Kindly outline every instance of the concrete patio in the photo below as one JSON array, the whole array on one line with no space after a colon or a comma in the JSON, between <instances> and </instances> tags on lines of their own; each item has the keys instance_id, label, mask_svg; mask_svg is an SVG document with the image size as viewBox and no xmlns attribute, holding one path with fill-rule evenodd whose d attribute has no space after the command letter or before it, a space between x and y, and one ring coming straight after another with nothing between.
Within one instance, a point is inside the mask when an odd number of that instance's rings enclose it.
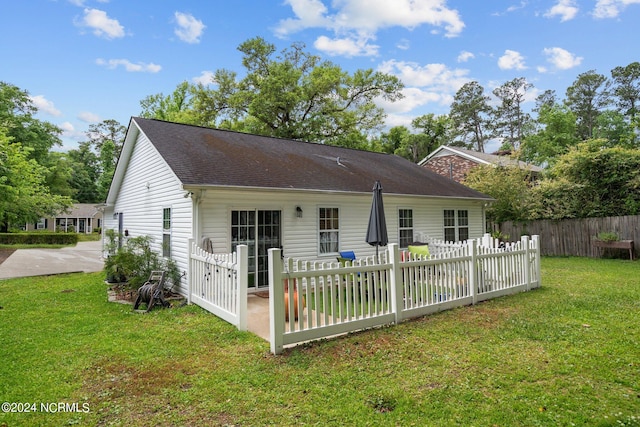
<instances>
[{"instance_id":1,"label":"concrete patio","mask_svg":"<svg viewBox=\"0 0 640 427\"><path fill-rule=\"evenodd\" d=\"M248 312L247 321L247 325L248 331L253 333L269 342L270 336L269 299L252 294L248 294L247 307Z\"/></svg>"}]
</instances>

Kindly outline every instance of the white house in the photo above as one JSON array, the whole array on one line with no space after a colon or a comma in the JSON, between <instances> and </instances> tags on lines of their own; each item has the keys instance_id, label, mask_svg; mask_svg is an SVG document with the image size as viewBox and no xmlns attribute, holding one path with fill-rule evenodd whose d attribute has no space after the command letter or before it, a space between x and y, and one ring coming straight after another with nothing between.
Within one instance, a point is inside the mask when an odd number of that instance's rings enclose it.
<instances>
[{"instance_id":1,"label":"white house","mask_svg":"<svg viewBox=\"0 0 640 427\"><path fill-rule=\"evenodd\" d=\"M491 198L397 156L173 123L134 117L130 122L123 148L106 201L104 226L131 236L148 235L154 238L155 249L176 261L181 271L187 271L189 239L199 242L208 237L215 253L228 253L241 243L249 246L251 289L267 286L267 248L282 247L285 256L307 259L334 259L340 250L354 250L357 256L373 255L376 249L364 242L375 180L382 183L389 241L405 247L423 233L435 238L457 241L482 236L485 230L485 209ZM186 278L180 290L186 292Z\"/></svg>"}]
</instances>

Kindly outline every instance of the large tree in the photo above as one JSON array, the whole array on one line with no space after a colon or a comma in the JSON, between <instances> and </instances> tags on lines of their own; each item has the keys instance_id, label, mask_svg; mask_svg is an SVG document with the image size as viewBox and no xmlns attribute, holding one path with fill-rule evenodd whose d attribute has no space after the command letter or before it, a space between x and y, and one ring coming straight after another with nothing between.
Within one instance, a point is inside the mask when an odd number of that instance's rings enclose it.
<instances>
[{"instance_id":1,"label":"large tree","mask_svg":"<svg viewBox=\"0 0 640 427\"><path fill-rule=\"evenodd\" d=\"M285 138L359 147L366 144L365 136L380 130L386 113L374 102L379 99L393 102L401 98L403 85L397 77L367 69L348 74L337 65L304 51L304 45L295 43L277 55L275 46L258 37L246 41L239 46L245 71L244 78L239 78L235 72L224 70L214 71L213 88L203 85L193 85L185 91L175 92L171 99L161 97L147 98L143 104L143 115L157 117L156 112L161 111L166 115L174 111L172 119L187 116L186 122L209 126L217 126L259 134ZM183 100L182 93L188 95Z\"/></svg>"},{"instance_id":2,"label":"large tree","mask_svg":"<svg viewBox=\"0 0 640 427\"><path fill-rule=\"evenodd\" d=\"M70 185L77 190L74 199L79 203L97 203L105 201L98 189L98 182L100 175L100 168L98 158L91 146L90 142L86 141L80 143L77 149L71 150L67 153L70 162L74 165L70 179Z\"/></svg>"},{"instance_id":3,"label":"large tree","mask_svg":"<svg viewBox=\"0 0 640 427\"><path fill-rule=\"evenodd\" d=\"M76 196L77 202L92 203L103 202L106 198L107 194L124 141L126 128L117 121L112 119L108 119L96 124L90 125L86 135L89 140L79 144L78 149L70 150L68 154L69 159L75 166L70 178L72 185L77 191Z\"/></svg>"},{"instance_id":4,"label":"large tree","mask_svg":"<svg viewBox=\"0 0 640 427\"><path fill-rule=\"evenodd\" d=\"M28 158L33 159L42 164L46 164L46 159L52 147L61 145L60 135L62 131L51 123L39 120L34 117L37 112L37 108L34 104L28 92L14 85L0 81L0 124L4 129L4 133L12 143L20 143L26 150Z\"/></svg>"},{"instance_id":5,"label":"large tree","mask_svg":"<svg viewBox=\"0 0 640 427\"><path fill-rule=\"evenodd\" d=\"M520 148L519 156L521 160L543 166L553 164L560 155L565 154L568 150L579 142L576 132L576 116L569 108L563 105L545 103L541 103L539 107L537 122L539 125L539 129L536 133L526 136Z\"/></svg>"},{"instance_id":6,"label":"large tree","mask_svg":"<svg viewBox=\"0 0 640 427\"><path fill-rule=\"evenodd\" d=\"M491 110L489 103L489 97L484 94L484 89L477 81L473 81L464 84L457 92L451 105L450 110L450 116L454 130L461 139L461 142L467 147L483 153L485 144L490 137L489 124L489 114Z\"/></svg>"},{"instance_id":7,"label":"large tree","mask_svg":"<svg viewBox=\"0 0 640 427\"><path fill-rule=\"evenodd\" d=\"M493 110L492 119L493 136L499 139L505 149L518 149L524 138L531 128L531 118L529 114L523 110L522 104L524 103L527 91L534 87L532 84L527 82L525 78L521 77L509 81L498 87L493 90L493 93L501 103Z\"/></svg>"},{"instance_id":8,"label":"large tree","mask_svg":"<svg viewBox=\"0 0 640 427\"><path fill-rule=\"evenodd\" d=\"M597 119L603 109L611 103L611 99L608 91L609 83L606 76L596 73L593 69L584 73L580 74L570 87L566 91L566 98L565 102L577 117L578 130L578 137L582 140L592 139L593 135L593 131L596 125Z\"/></svg>"},{"instance_id":9,"label":"large tree","mask_svg":"<svg viewBox=\"0 0 640 427\"><path fill-rule=\"evenodd\" d=\"M53 194L49 190L45 182L47 169L37 163L35 159L29 158L30 150L24 149L20 143L11 141L6 135L6 129L0 124L0 231L7 232L12 225L16 226L35 221L42 217L54 216L71 205L71 199L67 197Z\"/></svg>"},{"instance_id":10,"label":"large tree","mask_svg":"<svg viewBox=\"0 0 640 427\"><path fill-rule=\"evenodd\" d=\"M402 156L415 163L421 160L438 147L442 145L446 145L450 140L452 124L448 116L444 115L437 116L430 113L412 119L412 126L418 133L404 135L400 142L399 147L395 150L395 154Z\"/></svg>"},{"instance_id":11,"label":"large tree","mask_svg":"<svg viewBox=\"0 0 640 427\"><path fill-rule=\"evenodd\" d=\"M200 121L195 114L193 103L195 98L194 95L197 91L197 87L192 85L185 81L179 84L174 91L174 92L166 96L161 93L147 96L140 103L142 108L141 117L149 118L153 118L161 120L181 123L207 125L206 121Z\"/></svg>"},{"instance_id":12,"label":"large tree","mask_svg":"<svg viewBox=\"0 0 640 427\"><path fill-rule=\"evenodd\" d=\"M405 126L394 126L387 132L382 132L379 137L375 139L375 143L380 146L380 151L390 154L394 154L396 150L400 148L403 140L410 134L410 130Z\"/></svg>"},{"instance_id":13,"label":"large tree","mask_svg":"<svg viewBox=\"0 0 640 427\"><path fill-rule=\"evenodd\" d=\"M640 108L640 62L634 62L624 67L615 67L611 72L613 84L612 85L612 93L616 98L616 104L619 111L629 119L633 118L637 115Z\"/></svg>"}]
</instances>

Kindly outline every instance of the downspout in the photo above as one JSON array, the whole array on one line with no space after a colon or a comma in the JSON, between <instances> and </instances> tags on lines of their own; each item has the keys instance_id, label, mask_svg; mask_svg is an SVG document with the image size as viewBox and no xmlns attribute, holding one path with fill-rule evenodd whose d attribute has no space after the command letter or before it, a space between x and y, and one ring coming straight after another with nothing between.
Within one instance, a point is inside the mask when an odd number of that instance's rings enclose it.
<instances>
[{"instance_id":1,"label":"downspout","mask_svg":"<svg viewBox=\"0 0 640 427\"><path fill-rule=\"evenodd\" d=\"M196 242L199 246L202 234L202 222L200 205L206 194L206 190L199 190L197 194L194 192L191 193L192 205L192 215L193 219L192 228L192 237L195 243Z\"/></svg>"},{"instance_id":2,"label":"downspout","mask_svg":"<svg viewBox=\"0 0 640 427\"><path fill-rule=\"evenodd\" d=\"M488 226L487 228L486 211L487 206L488 208L488 203L484 202L483 204L482 202L482 219L484 231L485 234L487 231Z\"/></svg>"}]
</instances>

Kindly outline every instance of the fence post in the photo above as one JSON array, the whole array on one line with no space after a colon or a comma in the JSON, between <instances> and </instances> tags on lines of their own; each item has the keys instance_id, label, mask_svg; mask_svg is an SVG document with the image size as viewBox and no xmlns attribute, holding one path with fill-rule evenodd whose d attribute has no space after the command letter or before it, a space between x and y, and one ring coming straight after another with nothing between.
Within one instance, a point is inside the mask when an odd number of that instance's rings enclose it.
<instances>
[{"instance_id":1,"label":"fence post","mask_svg":"<svg viewBox=\"0 0 640 427\"><path fill-rule=\"evenodd\" d=\"M521 241L525 251L524 256L524 270L525 276L526 290L529 291L531 287L531 266L530 257L529 236L521 236Z\"/></svg>"},{"instance_id":2,"label":"fence post","mask_svg":"<svg viewBox=\"0 0 640 427\"><path fill-rule=\"evenodd\" d=\"M539 235L533 235L532 238L534 244L535 252L535 262L534 266L535 270L535 275L537 283L537 287L541 287L541 250L540 246Z\"/></svg>"},{"instance_id":3,"label":"fence post","mask_svg":"<svg viewBox=\"0 0 640 427\"><path fill-rule=\"evenodd\" d=\"M470 258L469 279L469 295L472 299L472 304L475 305L477 301L477 295L476 297L478 286L478 273L477 275L478 270L477 241L472 239L469 243L469 248L471 259Z\"/></svg>"},{"instance_id":4,"label":"fence post","mask_svg":"<svg viewBox=\"0 0 640 427\"><path fill-rule=\"evenodd\" d=\"M270 349L273 354L280 354L283 350L283 336L285 328L284 319L284 289L282 277L283 264L281 250L277 248L272 248L268 250L269 282L269 305L270 327Z\"/></svg>"},{"instance_id":5,"label":"fence post","mask_svg":"<svg viewBox=\"0 0 640 427\"><path fill-rule=\"evenodd\" d=\"M390 278L391 300L391 308L395 316L395 323L398 324L403 320L403 309L404 305L403 303L404 285L402 282L401 268L398 244L396 243L391 243L388 248L389 254L389 261L391 265Z\"/></svg>"},{"instance_id":6,"label":"fence post","mask_svg":"<svg viewBox=\"0 0 640 427\"><path fill-rule=\"evenodd\" d=\"M491 235L489 233L485 233L482 238L482 242L481 246L487 247L488 248L492 248L494 247L493 243L493 239Z\"/></svg>"},{"instance_id":7,"label":"fence post","mask_svg":"<svg viewBox=\"0 0 640 427\"><path fill-rule=\"evenodd\" d=\"M193 263L191 257L193 250L194 239L188 239L187 260L187 304L191 304L192 289L193 275L192 267Z\"/></svg>"},{"instance_id":8,"label":"fence post","mask_svg":"<svg viewBox=\"0 0 640 427\"><path fill-rule=\"evenodd\" d=\"M237 328L241 331L247 331L248 291L248 245L239 245L236 249L236 258L237 266L236 264L237 284L238 287L237 292L237 307L238 323Z\"/></svg>"}]
</instances>

